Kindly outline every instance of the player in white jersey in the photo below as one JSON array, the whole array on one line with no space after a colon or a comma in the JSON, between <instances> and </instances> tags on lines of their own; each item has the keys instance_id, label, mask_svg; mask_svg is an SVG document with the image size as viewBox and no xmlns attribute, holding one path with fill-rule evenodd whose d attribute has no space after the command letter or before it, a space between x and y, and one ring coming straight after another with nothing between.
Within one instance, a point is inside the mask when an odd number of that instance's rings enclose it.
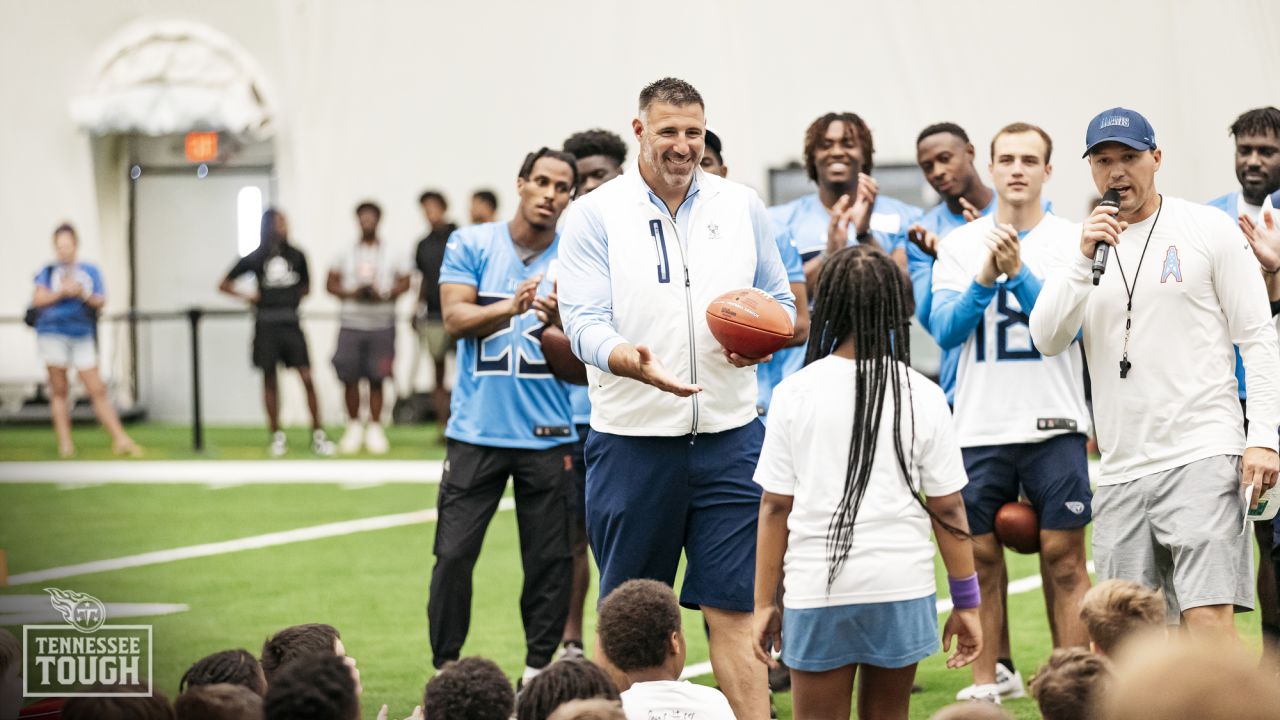
<instances>
[{"instance_id":1,"label":"player in white jersey","mask_svg":"<svg viewBox=\"0 0 1280 720\"><path fill-rule=\"evenodd\" d=\"M1158 194L1154 178L1162 159L1151 126L1140 113L1116 107L1098 114L1087 127L1085 152L1097 192L1118 191L1120 208L1099 206L1084 223L1077 249L1046 284L1029 323L1037 346L1048 355L1064 351L1081 332L1091 372L1098 443L1102 456L1095 503L1094 556L1099 579L1123 578L1163 589L1171 620L1181 619L1195 631L1214 631L1234 636L1233 611L1253 607L1252 561L1249 537L1242 525L1249 491L1253 502L1275 484L1280 458L1277 454L1277 427L1280 423L1280 353L1257 260L1235 224L1217 210ZM1248 430L1246 434L1236 391L1233 344L1239 348L1246 369ZM1090 271L1098 243L1113 246L1101 277Z\"/></svg>"},{"instance_id":2,"label":"player in white jersey","mask_svg":"<svg viewBox=\"0 0 1280 720\"><path fill-rule=\"evenodd\" d=\"M1058 645L1088 646L1088 634L1076 611L1090 581L1085 567L1084 530L1089 521L1091 500L1085 446L1089 417L1083 394L1083 366L1078 346L1056 358L1042 357L1030 337L1027 321L1047 272L1075 245L1076 225L1043 211L1040 189L1051 174L1051 139L1037 126L1014 122L997 133L992 142L990 172L999 200L996 212L954 230L941 246L934 272L930 330L943 348L960 346L955 393L955 420L970 482L963 493L985 602L982 611L985 636L998 637L1002 620L1001 586L1004 567L1003 549L993 533L995 515L1005 503L1017 501L1022 488L1040 518L1042 559L1055 599L1051 620ZM974 665L975 698L996 699L995 644L990 645Z\"/></svg>"}]
</instances>

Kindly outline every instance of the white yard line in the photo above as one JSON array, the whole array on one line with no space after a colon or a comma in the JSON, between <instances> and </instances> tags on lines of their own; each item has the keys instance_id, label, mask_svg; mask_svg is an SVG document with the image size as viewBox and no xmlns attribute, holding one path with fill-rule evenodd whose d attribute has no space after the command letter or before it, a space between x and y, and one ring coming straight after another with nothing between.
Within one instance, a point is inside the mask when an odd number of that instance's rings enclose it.
<instances>
[{"instance_id":1,"label":"white yard line","mask_svg":"<svg viewBox=\"0 0 1280 720\"><path fill-rule=\"evenodd\" d=\"M56 483L65 487L89 486L107 483L132 484L207 484L219 487L255 484L309 484L354 483L365 486L383 483L410 483L433 484L440 482L444 462L437 460L238 460L132 461L115 461L29 462L0 462L0 484L33 483Z\"/></svg>"},{"instance_id":2,"label":"white yard line","mask_svg":"<svg viewBox=\"0 0 1280 720\"><path fill-rule=\"evenodd\" d=\"M27 624L55 623L63 621L61 614L50 605L49 595L8 595L0 597L0 625L15 626ZM138 617L152 617L186 612L190 607L185 604L163 603L105 603L107 617L113 620Z\"/></svg>"},{"instance_id":3,"label":"white yard line","mask_svg":"<svg viewBox=\"0 0 1280 720\"><path fill-rule=\"evenodd\" d=\"M218 542L188 546L11 575L8 584L15 586L89 574L167 563L177 561L341 536L362 532L433 522L437 519L437 511L433 508L414 512L379 516L332 523ZM514 498L503 498L499 505L499 510L514 510Z\"/></svg>"}]
</instances>

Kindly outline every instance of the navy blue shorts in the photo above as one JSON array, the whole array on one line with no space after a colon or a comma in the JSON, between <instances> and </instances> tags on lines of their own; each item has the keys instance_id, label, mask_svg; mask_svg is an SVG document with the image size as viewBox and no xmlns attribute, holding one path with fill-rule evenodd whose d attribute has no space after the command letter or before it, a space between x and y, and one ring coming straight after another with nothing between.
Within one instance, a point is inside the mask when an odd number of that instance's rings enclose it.
<instances>
[{"instance_id":1,"label":"navy blue shorts","mask_svg":"<svg viewBox=\"0 0 1280 720\"><path fill-rule=\"evenodd\" d=\"M761 488L752 481L764 435L763 425L755 419L743 427L719 433L676 437L629 437L591 431L586 444L587 471L586 498L588 536L600 573L600 599L626 580L641 578L655 579L674 586L682 549L687 563L679 602L688 609L703 606L732 611L752 612L756 535Z\"/></svg>"},{"instance_id":2,"label":"navy blue shorts","mask_svg":"<svg viewBox=\"0 0 1280 720\"><path fill-rule=\"evenodd\" d=\"M1084 527L1091 521L1092 492L1089 481L1085 435L1077 433L1054 436L1042 442L963 448L962 452L969 483L962 491L971 534L981 535L993 532L995 514L1005 503L1018 501L1020 489L1030 501L1038 516L1041 530L1066 530Z\"/></svg>"}]
</instances>

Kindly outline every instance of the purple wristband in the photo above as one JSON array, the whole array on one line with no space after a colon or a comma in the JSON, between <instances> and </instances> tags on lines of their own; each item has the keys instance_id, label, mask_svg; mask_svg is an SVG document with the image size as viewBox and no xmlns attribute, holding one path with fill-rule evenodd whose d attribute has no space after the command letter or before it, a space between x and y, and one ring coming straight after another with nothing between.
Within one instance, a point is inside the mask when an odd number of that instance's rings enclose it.
<instances>
[{"instance_id":1,"label":"purple wristband","mask_svg":"<svg viewBox=\"0 0 1280 720\"><path fill-rule=\"evenodd\" d=\"M957 609L972 609L980 606L981 598L980 588L976 572L968 577L959 579L948 577L949 588L953 607Z\"/></svg>"}]
</instances>

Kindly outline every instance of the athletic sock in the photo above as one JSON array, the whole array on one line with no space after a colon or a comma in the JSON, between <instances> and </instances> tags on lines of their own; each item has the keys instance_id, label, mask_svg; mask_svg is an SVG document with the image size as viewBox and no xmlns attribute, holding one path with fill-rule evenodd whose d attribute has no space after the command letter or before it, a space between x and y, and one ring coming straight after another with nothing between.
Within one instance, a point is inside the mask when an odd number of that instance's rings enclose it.
<instances>
[{"instance_id":1,"label":"athletic sock","mask_svg":"<svg viewBox=\"0 0 1280 720\"><path fill-rule=\"evenodd\" d=\"M1017 672L1013 660L1010 658L997 658L997 662L1005 666L1009 670L1011 674Z\"/></svg>"},{"instance_id":2,"label":"athletic sock","mask_svg":"<svg viewBox=\"0 0 1280 720\"><path fill-rule=\"evenodd\" d=\"M540 674L545 668L534 668L526 665L521 678L521 683L527 683Z\"/></svg>"}]
</instances>

